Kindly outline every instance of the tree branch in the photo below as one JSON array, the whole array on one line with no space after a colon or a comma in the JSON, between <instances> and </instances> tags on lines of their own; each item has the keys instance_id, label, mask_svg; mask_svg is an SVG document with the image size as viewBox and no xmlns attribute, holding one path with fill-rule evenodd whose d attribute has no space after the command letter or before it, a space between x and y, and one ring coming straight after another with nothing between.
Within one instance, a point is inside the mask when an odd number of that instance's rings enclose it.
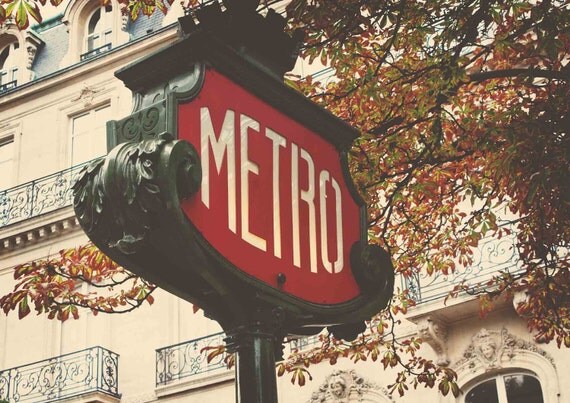
<instances>
[{"instance_id":1,"label":"tree branch","mask_svg":"<svg viewBox=\"0 0 570 403\"><path fill-rule=\"evenodd\" d=\"M530 78L540 78L555 79L569 81L570 79L570 71L556 71L532 68L512 68L514 69L509 69L489 71L485 71L469 74L468 76L471 82L479 82L491 79L500 78L507 78L515 76L526 76Z\"/></svg>"}]
</instances>

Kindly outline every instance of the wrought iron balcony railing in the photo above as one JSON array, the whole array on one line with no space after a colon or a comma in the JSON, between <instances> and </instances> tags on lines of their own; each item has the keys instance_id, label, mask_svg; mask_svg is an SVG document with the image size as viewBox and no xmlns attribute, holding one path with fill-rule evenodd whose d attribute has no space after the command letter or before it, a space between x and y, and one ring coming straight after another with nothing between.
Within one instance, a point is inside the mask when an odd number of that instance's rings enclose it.
<instances>
[{"instance_id":1,"label":"wrought iron balcony railing","mask_svg":"<svg viewBox=\"0 0 570 403\"><path fill-rule=\"evenodd\" d=\"M202 350L206 347L215 347L224 345L225 334L222 331L211 335L195 339L185 342L161 348L156 350L156 386L161 386L190 377L206 373L225 373L229 372L225 363L226 354L221 354L208 363L207 356L211 350ZM318 335L313 336L304 337L290 341L285 351L285 355L289 354L294 351L304 350L318 345L319 341Z\"/></svg>"},{"instance_id":2,"label":"wrought iron balcony railing","mask_svg":"<svg viewBox=\"0 0 570 403\"><path fill-rule=\"evenodd\" d=\"M4 190L0 190L0 228L56 210L71 205L73 200L73 196L72 187L79 175L83 167L91 161L87 162L47 176Z\"/></svg>"},{"instance_id":3,"label":"wrought iron balcony railing","mask_svg":"<svg viewBox=\"0 0 570 403\"><path fill-rule=\"evenodd\" d=\"M93 347L88 349L68 354L22 366L0 371L0 401L15 402L45 402L56 401L95 392L101 392L119 399L118 386L118 355L101 347Z\"/></svg>"},{"instance_id":4,"label":"wrought iron balcony railing","mask_svg":"<svg viewBox=\"0 0 570 403\"><path fill-rule=\"evenodd\" d=\"M410 296L417 304L429 302L445 297L458 284L462 282L469 284L483 284L502 271L516 272L520 270L520 263L517 255L516 240L516 234L511 226L511 234L504 236L500 239L489 237L482 240L479 246L474 252L474 262L471 266L460 269L449 275L440 274L432 276L425 274L406 278L402 277L402 288L408 290Z\"/></svg>"},{"instance_id":5,"label":"wrought iron balcony railing","mask_svg":"<svg viewBox=\"0 0 570 403\"><path fill-rule=\"evenodd\" d=\"M94 49L80 55L80 60L83 61L94 57L102 53L109 51L112 47L111 43L109 43Z\"/></svg>"},{"instance_id":6,"label":"wrought iron balcony railing","mask_svg":"<svg viewBox=\"0 0 570 403\"><path fill-rule=\"evenodd\" d=\"M17 86L17 82L16 80L0 84L0 93L2 93L16 88Z\"/></svg>"},{"instance_id":7,"label":"wrought iron balcony railing","mask_svg":"<svg viewBox=\"0 0 570 403\"><path fill-rule=\"evenodd\" d=\"M181 343L161 348L156 350L156 386L166 385L179 380L205 373L224 372L228 372L225 362L225 354L221 354L208 363L207 358L209 351L201 351L206 347L214 347L223 345L224 333L220 332L207 336Z\"/></svg>"}]
</instances>

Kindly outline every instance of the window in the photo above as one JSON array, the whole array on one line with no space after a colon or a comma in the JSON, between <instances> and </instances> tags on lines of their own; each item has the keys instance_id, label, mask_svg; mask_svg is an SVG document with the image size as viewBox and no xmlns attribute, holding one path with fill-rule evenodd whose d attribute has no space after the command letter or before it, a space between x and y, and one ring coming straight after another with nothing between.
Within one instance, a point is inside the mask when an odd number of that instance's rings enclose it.
<instances>
[{"instance_id":1,"label":"window","mask_svg":"<svg viewBox=\"0 0 570 403\"><path fill-rule=\"evenodd\" d=\"M85 43L85 53L81 56L82 60L95 56L100 53L109 50L112 46L112 35L113 17L112 6L110 4L97 8L91 15L87 24L87 31Z\"/></svg>"},{"instance_id":2,"label":"window","mask_svg":"<svg viewBox=\"0 0 570 403\"><path fill-rule=\"evenodd\" d=\"M13 138L9 137L0 141L0 190L6 189L12 185L13 169L14 143Z\"/></svg>"},{"instance_id":3,"label":"window","mask_svg":"<svg viewBox=\"0 0 570 403\"><path fill-rule=\"evenodd\" d=\"M541 385L538 379L532 375L519 373L520 374L510 374L498 375L497 377L483 381L472 388L466 393L464 403L544 403Z\"/></svg>"},{"instance_id":4,"label":"window","mask_svg":"<svg viewBox=\"0 0 570 403\"><path fill-rule=\"evenodd\" d=\"M73 117L71 121L71 165L73 166L107 154L106 137L106 122L111 119L110 112L111 109L109 105L105 105Z\"/></svg>"},{"instance_id":5,"label":"window","mask_svg":"<svg viewBox=\"0 0 570 403\"><path fill-rule=\"evenodd\" d=\"M16 58L19 45L17 41L10 43L0 50L0 92L11 89L16 87L17 83L18 64Z\"/></svg>"},{"instance_id":6,"label":"window","mask_svg":"<svg viewBox=\"0 0 570 403\"><path fill-rule=\"evenodd\" d=\"M130 38L126 29L128 18L120 13L119 0L108 0L104 6L100 0L70 0L61 21L66 25L69 31L69 40L67 52L60 62L61 68L94 58L109 51L117 46L128 42Z\"/></svg>"}]
</instances>

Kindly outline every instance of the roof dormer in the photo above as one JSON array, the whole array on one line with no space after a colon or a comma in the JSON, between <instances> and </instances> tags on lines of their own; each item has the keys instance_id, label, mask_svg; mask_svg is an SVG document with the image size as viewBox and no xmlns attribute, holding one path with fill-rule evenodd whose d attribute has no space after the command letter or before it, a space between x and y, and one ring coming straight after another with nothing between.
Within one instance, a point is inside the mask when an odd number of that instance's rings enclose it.
<instances>
[{"instance_id":1,"label":"roof dormer","mask_svg":"<svg viewBox=\"0 0 570 403\"><path fill-rule=\"evenodd\" d=\"M0 93L11 90L34 79L34 74L32 70L32 66L37 52L43 43L33 31L21 31L13 23L7 23L0 28Z\"/></svg>"},{"instance_id":2,"label":"roof dormer","mask_svg":"<svg viewBox=\"0 0 570 403\"><path fill-rule=\"evenodd\" d=\"M62 61L62 68L97 56L110 50L115 47L128 41L129 36L125 29L125 22L120 9L119 3L115 0L109 0L102 4L97 0L76 0L69 3L64 13L62 21L67 27L69 34L69 45L68 52Z\"/></svg>"}]
</instances>

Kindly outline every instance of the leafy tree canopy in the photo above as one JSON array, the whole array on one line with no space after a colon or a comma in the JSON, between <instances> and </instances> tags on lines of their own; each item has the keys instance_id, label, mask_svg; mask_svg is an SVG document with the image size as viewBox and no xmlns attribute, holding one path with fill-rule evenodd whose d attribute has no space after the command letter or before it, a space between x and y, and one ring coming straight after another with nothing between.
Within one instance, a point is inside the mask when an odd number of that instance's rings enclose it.
<instances>
[{"instance_id":1,"label":"leafy tree canopy","mask_svg":"<svg viewBox=\"0 0 570 403\"><path fill-rule=\"evenodd\" d=\"M488 284L459 284L453 293L468 292L480 295L483 314L497 298L510 298L519 291L527 295L516 307L537 339L570 347L570 278L568 263L570 192L569 90L570 10L565 1L424 0L420 1L359 0L293 0L286 6L290 29L302 28L307 34L302 56L331 67L332 77L319 83L310 77L289 77L290 84L363 132L351 150L350 166L353 178L368 204L370 239L390 251L399 274L406 277L457 273L473 262L473 251L484 237L501 237L513 230L517 241L518 271L501 273ZM32 303L36 311L62 320L77 315L77 304L98 311L126 311L148 299L154 287L116 267L91 245L62 253L57 259L21 265L14 271L19 285L0 300L3 311L18 310L20 317L28 315ZM405 290L398 290L389 310L376 316L365 335L352 344L325 338L322 346L306 354L296 354L279 366L279 373L291 372L295 382L305 383L306 365L347 356L354 360L379 359L384 367L404 366L391 388L401 394L411 385L437 386L442 393L458 393L453 372L417 355L421 339L397 340L393 331L398 314L414 304ZM18 25L25 27L23 13L40 20L37 4L31 0L5 0L0 7L0 18L13 17ZM161 0L121 0L132 18L166 8ZM104 295L78 293L75 283L85 280L103 285L118 281L128 289Z\"/></svg>"}]
</instances>

